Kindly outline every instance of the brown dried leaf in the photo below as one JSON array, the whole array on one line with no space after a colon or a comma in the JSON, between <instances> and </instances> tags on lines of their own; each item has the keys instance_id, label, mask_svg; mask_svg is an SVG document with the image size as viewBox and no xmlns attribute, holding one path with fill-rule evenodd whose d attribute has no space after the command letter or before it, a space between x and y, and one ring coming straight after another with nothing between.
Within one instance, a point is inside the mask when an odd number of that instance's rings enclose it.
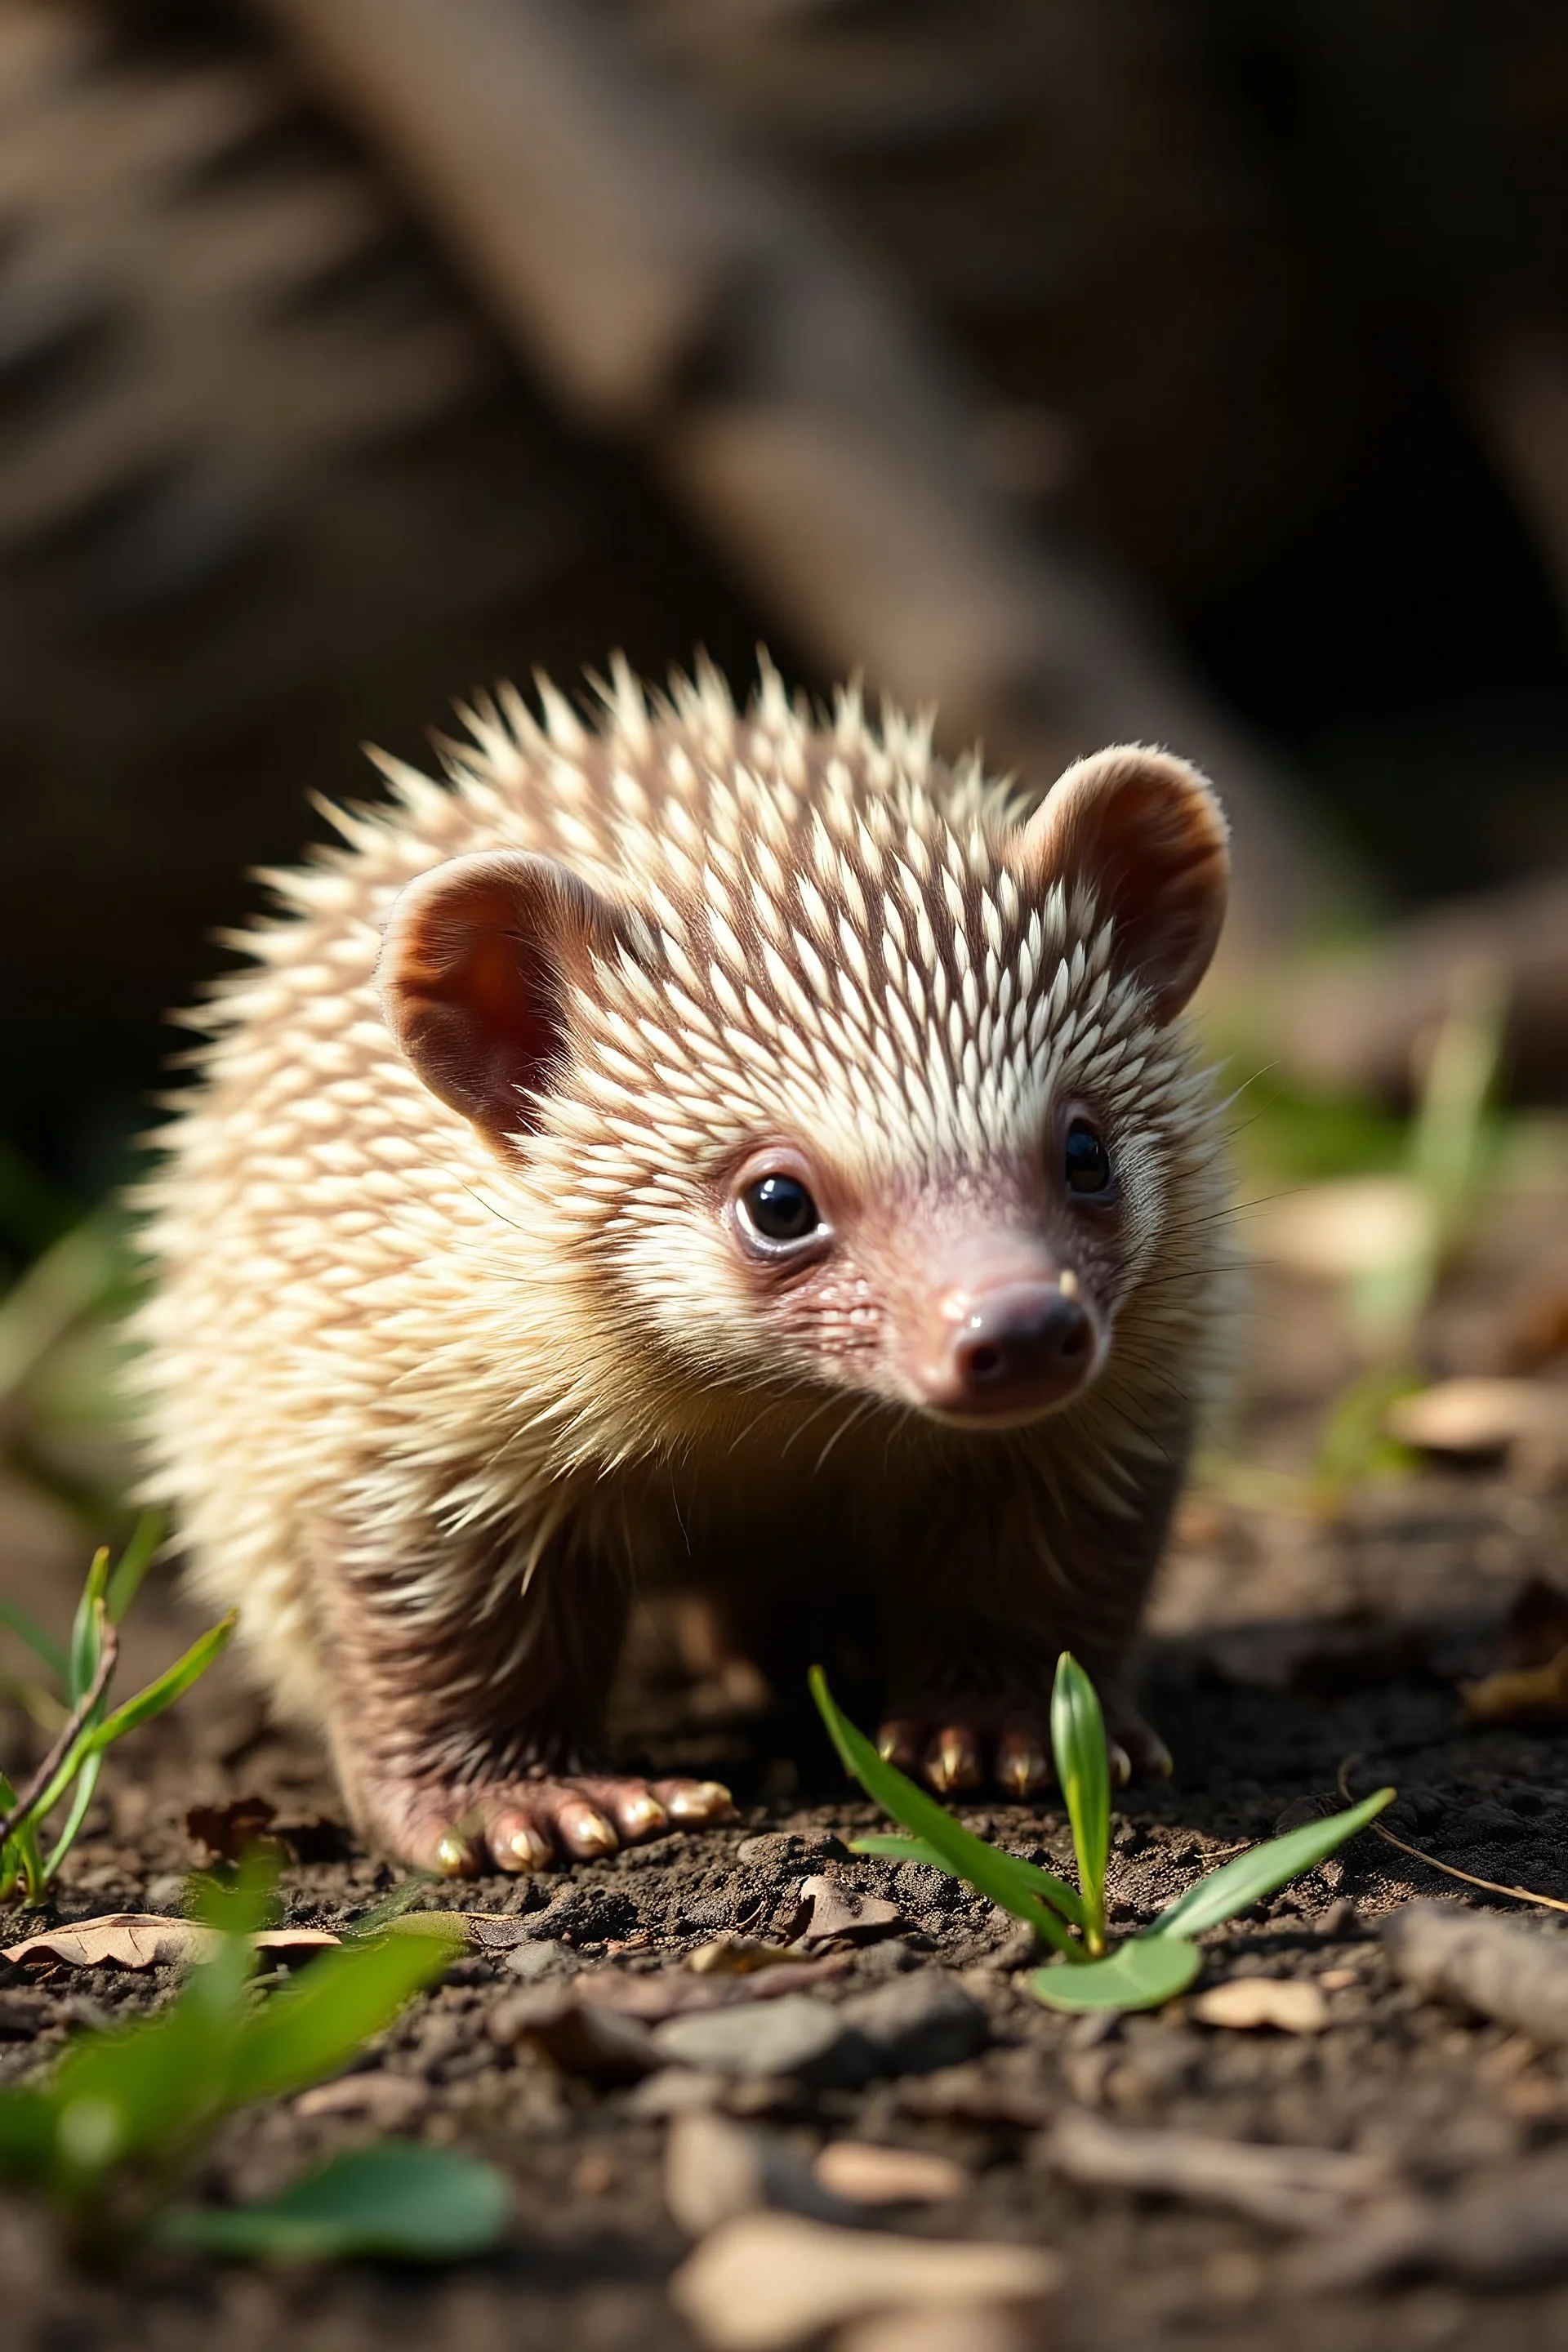
<instances>
[{"instance_id":1,"label":"brown dried leaf","mask_svg":"<svg viewBox=\"0 0 1568 2352\"><path fill-rule=\"evenodd\" d=\"M245 1795L222 1804L201 1804L188 1809L184 1819L186 1832L204 1851L208 1860L237 1863L248 1849L262 1842L276 1852L279 1841L268 1835L276 1816L276 1807L258 1795Z\"/></svg>"},{"instance_id":2,"label":"brown dried leaf","mask_svg":"<svg viewBox=\"0 0 1568 2352\"><path fill-rule=\"evenodd\" d=\"M1523 1717L1568 1714L1568 1645L1564 1647L1546 1664L1510 1671L1496 1672L1477 1682L1461 1684L1460 1693L1467 1719L1474 1723L1509 1721Z\"/></svg>"},{"instance_id":3,"label":"brown dried leaf","mask_svg":"<svg viewBox=\"0 0 1568 2352\"><path fill-rule=\"evenodd\" d=\"M820 1875L805 1878L799 1890L799 1907L792 1922L795 1941L815 1943L834 1939L865 1942L903 1929L908 1923L895 1904L859 1892L834 1879Z\"/></svg>"},{"instance_id":4,"label":"brown dried leaf","mask_svg":"<svg viewBox=\"0 0 1568 2352\"><path fill-rule=\"evenodd\" d=\"M208 1861L237 1862L247 1851L258 1846L274 1854L284 1854L300 1864L343 1860L348 1847L348 1835L342 1823L318 1815L279 1823L273 1805L267 1800L252 1793L222 1803L191 1807L184 1817L186 1832L204 1851Z\"/></svg>"},{"instance_id":5,"label":"brown dried leaf","mask_svg":"<svg viewBox=\"0 0 1568 2352\"><path fill-rule=\"evenodd\" d=\"M118 1913L41 1932L4 1949L0 1956L14 1964L46 1961L75 1967L111 1965L138 1969L162 1964L199 1961L211 1957L221 1939L217 1931L195 1921L158 1915ZM252 1940L258 1949L289 1952L337 1945L342 1938L326 1930L290 1927L260 1932Z\"/></svg>"},{"instance_id":6,"label":"brown dried leaf","mask_svg":"<svg viewBox=\"0 0 1568 2352\"><path fill-rule=\"evenodd\" d=\"M1549 1664L1568 1643L1568 1592L1541 1576L1531 1576L1521 1588L1510 1608L1503 1630L1500 1664L1511 1667Z\"/></svg>"}]
</instances>

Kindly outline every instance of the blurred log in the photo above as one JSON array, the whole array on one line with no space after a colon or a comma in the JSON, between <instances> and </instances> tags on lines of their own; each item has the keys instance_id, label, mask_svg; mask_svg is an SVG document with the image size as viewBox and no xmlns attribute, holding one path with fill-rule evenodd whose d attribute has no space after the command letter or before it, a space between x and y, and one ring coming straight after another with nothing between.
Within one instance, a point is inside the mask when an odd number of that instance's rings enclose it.
<instances>
[{"instance_id":1,"label":"blurred log","mask_svg":"<svg viewBox=\"0 0 1568 2352\"><path fill-rule=\"evenodd\" d=\"M1229 947L1233 961L1279 947L1314 900L1322 867L1289 789L1266 756L1190 677L1122 582L1018 519L979 465L984 412L879 275L853 257L802 194L760 166L716 108L635 53L592 8L558 0L258 0L342 112L371 138L469 274L493 320L574 413L635 446L797 640L832 671L857 669L906 704L937 704L950 746L981 734L992 757L1045 783L1072 757L1108 739L1138 737L1176 743L1215 772L1236 826L1238 914Z\"/></svg>"},{"instance_id":2,"label":"blurred log","mask_svg":"<svg viewBox=\"0 0 1568 2352\"><path fill-rule=\"evenodd\" d=\"M1551 875L1517 887L1436 908L1387 932L1369 945L1316 958L1284 979L1265 1024L1284 1071L1314 1087L1408 1102L1427 1048L1452 1001L1455 975L1466 965L1485 965L1499 975L1507 1004L1504 1057L1508 1090L1512 1099L1548 1102L1568 1101L1568 875Z\"/></svg>"},{"instance_id":3,"label":"blurred log","mask_svg":"<svg viewBox=\"0 0 1568 2352\"><path fill-rule=\"evenodd\" d=\"M1568 328L1545 318L1496 331L1483 341L1471 370L1472 394L1479 415L1552 578L1564 623L1568 625Z\"/></svg>"},{"instance_id":4,"label":"blurred log","mask_svg":"<svg viewBox=\"0 0 1568 2352\"><path fill-rule=\"evenodd\" d=\"M1383 1924L1383 1941L1398 1975L1429 1998L1452 2000L1525 2033L1546 2048L1568 2044L1568 1940L1465 1907L1456 1902L1422 1899L1408 1904Z\"/></svg>"}]
</instances>

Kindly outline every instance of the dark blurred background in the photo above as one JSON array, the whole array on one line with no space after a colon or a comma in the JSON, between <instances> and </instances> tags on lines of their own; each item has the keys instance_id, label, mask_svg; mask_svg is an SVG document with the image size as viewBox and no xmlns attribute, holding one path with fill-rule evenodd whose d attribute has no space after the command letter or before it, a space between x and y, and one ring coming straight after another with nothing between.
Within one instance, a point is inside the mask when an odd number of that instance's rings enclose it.
<instances>
[{"instance_id":1,"label":"dark blurred background","mask_svg":"<svg viewBox=\"0 0 1568 2352\"><path fill-rule=\"evenodd\" d=\"M1231 981L1351 923L1379 926L1339 997L1279 983L1277 1049L1311 1081L1394 1093L1454 958L1480 945L1509 979L1515 1087L1561 1100L1568 1066L1568 10L1546 0L0 0L0 1131L51 1181L90 1200L117 1169L168 1046L160 1021L222 958L211 937L257 903L247 868L289 859L321 825L305 796L371 794L361 737L419 759L456 695L540 665L568 685L617 646L655 678L701 644L743 688L763 638L793 680L818 691L852 668L1044 782L1070 757L1117 735L1161 738L1207 761L1237 812L1242 894Z\"/></svg>"}]
</instances>

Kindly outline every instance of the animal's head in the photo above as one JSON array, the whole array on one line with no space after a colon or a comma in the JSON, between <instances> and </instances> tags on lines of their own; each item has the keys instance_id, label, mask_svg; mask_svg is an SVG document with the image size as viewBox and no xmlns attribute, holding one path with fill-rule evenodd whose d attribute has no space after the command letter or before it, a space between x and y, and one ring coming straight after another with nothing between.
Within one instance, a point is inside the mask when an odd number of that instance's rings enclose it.
<instances>
[{"instance_id":1,"label":"animal's head","mask_svg":"<svg viewBox=\"0 0 1568 2352\"><path fill-rule=\"evenodd\" d=\"M815 736L775 717L772 730L736 724L729 758L703 766L654 731L632 779L606 765L588 879L552 857L504 852L458 858L412 883L393 911L379 974L388 1023L426 1084L490 1140L581 1282L601 1285L628 1340L639 1330L684 1372L673 1389L849 1391L958 1424L1012 1427L1058 1407L1101 1372L1129 1297L1184 1255L1179 1231L1208 1148L1203 1097L1177 1018L1207 966L1222 923L1227 875L1225 821L1205 781L1178 758L1135 747L1109 750L1069 769L1026 822L994 787L932 769L915 737ZM631 813L616 839L616 783Z\"/></svg>"}]
</instances>

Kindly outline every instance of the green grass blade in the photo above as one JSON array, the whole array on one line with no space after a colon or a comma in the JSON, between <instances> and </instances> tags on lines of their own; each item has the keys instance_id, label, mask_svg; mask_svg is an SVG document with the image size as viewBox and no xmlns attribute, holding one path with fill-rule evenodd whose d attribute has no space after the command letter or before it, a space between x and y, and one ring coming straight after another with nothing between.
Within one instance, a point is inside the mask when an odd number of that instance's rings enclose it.
<instances>
[{"instance_id":1,"label":"green grass blade","mask_svg":"<svg viewBox=\"0 0 1568 2352\"><path fill-rule=\"evenodd\" d=\"M1097 1957L1105 1949L1105 1875L1110 1837L1110 1780L1108 1750L1100 1701L1089 1676L1068 1651L1059 1656L1051 1703L1051 1737L1058 1778L1068 1807L1086 1914L1085 1937L1091 1954Z\"/></svg>"},{"instance_id":2,"label":"green grass blade","mask_svg":"<svg viewBox=\"0 0 1568 2352\"><path fill-rule=\"evenodd\" d=\"M75 1613L70 1641L67 1690L68 1705L75 1708L89 1686L98 1665L101 1646L100 1612L106 1592L110 1557L109 1548L100 1547L93 1558Z\"/></svg>"},{"instance_id":3,"label":"green grass blade","mask_svg":"<svg viewBox=\"0 0 1568 2352\"><path fill-rule=\"evenodd\" d=\"M1109 1956L1072 1969L1047 1968L1033 1971L1028 1980L1030 1990L1046 2006L1063 2011L1142 2010L1160 2006L1184 1990L1199 1970L1202 1955L1182 1937L1151 1934L1130 1938Z\"/></svg>"},{"instance_id":4,"label":"green grass blade","mask_svg":"<svg viewBox=\"0 0 1568 2352\"><path fill-rule=\"evenodd\" d=\"M1056 1949L1077 1959L1082 1957L1047 1906L1076 1925L1085 1914L1079 1895L1048 1874L1004 1855L961 1826L940 1803L879 1756L874 1746L836 1706L820 1667L812 1667L809 1679L811 1691L846 1769L882 1808L938 1856L939 1865L1036 1929ZM1021 1874L1030 1874L1026 1890Z\"/></svg>"},{"instance_id":5,"label":"green grass blade","mask_svg":"<svg viewBox=\"0 0 1568 2352\"><path fill-rule=\"evenodd\" d=\"M0 1624L5 1625L26 1643L63 1686L67 1685L69 1674L69 1660L67 1648L51 1634L26 1611L18 1604L0 1596Z\"/></svg>"},{"instance_id":6,"label":"green grass blade","mask_svg":"<svg viewBox=\"0 0 1568 2352\"><path fill-rule=\"evenodd\" d=\"M30 1256L41 1254L80 1221L84 1212L77 1202L56 1190L52 1183L11 1143L0 1138L0 1235Z\"/></svg>"},{"instance_id":7,"label":"green grass blade","mask_svg":"<svg viewBox=\"0 0 1568 2352\"><path fill-rule=\"evenodd\" d=\"M169 1706L199 1678L228 1641L238 1614L233 1612L203 1636L157 1680L103 1720L89 1724L73 1743L49 1783L28 1811L27 1824L47 1819L89 1758L101 1755L113 1743Z\"/></svg>"},{"instance_id":8,"label":"green grass blade","mask_svg":"<svg viewBox=\"0 0 1568 2352\"><path fill-rule=\"evenodd\" d=\"M44 1885L44 1867L37 1833L37 1812L32 1812L19 1821L13 1834L21 1866L25 1902L30 1906L41 1900Z\"/></svg>"},{"instance_id":9,"label":"green grass blade","mask_svg":"<svg viewBox=\"0 0 1568 2352\"><path fill-rule=\"evenodd\" d=\"M345 1931L345 1940L362 1941L379 1937L418 1906L433 1887L440 1883L433 1872L412 1870L406 1877L394 1885L384 1896L360 1915Z\"/></svg>"},{"instance_id":10,"label":"green grass blade","mask_svg":"<svg viewBox=\"0 0 1568 2352\"><path fill-rule=\"evenodd\" d=\"M49 2095L26 2084L0 2089L0 2177L20 2189L35 2190L47 2179L54 2140L55 2122L53 2103Z\"/></svg>"},{"instance_id":11,"label":"green grass blade","mask_svg":"<svg viewBox=\"0 0 1568 2352\"><path fill-rule=\"evenodd\" d=\"M89 1736L92 1749L101 1750L168 1707L198 1680L230 1640L238 1613L232 1612L196 1641L186 1653L153 1682L96 1726Z\"/></svg>"},{"instance_id":12,"label":"green grass blade","mask_svg":"<svg viewBox=\"0 0 1568 2352\"><path fill-rule=\"evenodd\" d=\"M1306 1825L1251 1849L1200 1881L1158 1916L1149 1933L1162 1937L1175 1932L1188 1937L1224 1922L1315 1865L1372 1822L1394 1799L1396 1790L1387 1786L1346 1811Z\"/></svg>"},{"instance_id":13,"label":"green grass blade","mask_svg":"<svg viewBox=\"0 0 1568 2352\"><path fill-rule=\"evenodd\" d=\"M157 1554L166 1528L163 1514L148 1510L140 1516L109 1581L106 1596L108 1616L116 1626L122 1622Z\"/></svg>"},{"instance_id":14,"label":"green grass blade","mask_svg":"<svg viewBox=\"0 0 1568 2352\"><path fill-rule=\"evenodd\" d=\"M102 1754L92 1754L85 1758L76 1786L68 1813L45 1865L43 1877L46 1886L52 1881L74 1843L92 1801L102 1765Z\"/></svg>"},{"instance_id":15,"label":"green grass blade","mask_svg":"<svg viewBox=\"0 0 1568 2352\"><path fill-rule=\"evenodd\" d=\"M455 1919L449 1938L432 1934L393 1934L380 1943L346 1945L316 1959L301 1979L272 1996L248 2021L234 2065L229 2091L235 2102L287 2095L339 2070L372 2035L387 2026L414 1995L440 1978L465 1937L461 1921Z\"/></svg>"},{"instance_id":16,"label":"green grass blade","mask_svg":"<svg viewBox=\"0 0 1568 2352\"><path fill-rule=\"evenodd\" d=\"M54 1347L81 1318L109 1311L125 1290L125 1259L111 1218L97 1212L72 1226L27 1268L0 1301L0 1400L19 1394Z\"/></svg>"},{"instance_id":17,"label":"green grass blade","mask_svg":"<svg viewBox=\"0 0 1568 2352\"><path fill-rule=\"evenodd\" d=\"M512 2215L513 2193L510 2180L493 2166L455 2150L395 2141L336 2156L267 2201L240 2209L176 2208L158 2219L153 2233L160 2242L215 2254L289 2262L326 2261L364 2257L437 2263L467 2259L489 2250L503 2235Z\"/></svg>"}]
</instances>

